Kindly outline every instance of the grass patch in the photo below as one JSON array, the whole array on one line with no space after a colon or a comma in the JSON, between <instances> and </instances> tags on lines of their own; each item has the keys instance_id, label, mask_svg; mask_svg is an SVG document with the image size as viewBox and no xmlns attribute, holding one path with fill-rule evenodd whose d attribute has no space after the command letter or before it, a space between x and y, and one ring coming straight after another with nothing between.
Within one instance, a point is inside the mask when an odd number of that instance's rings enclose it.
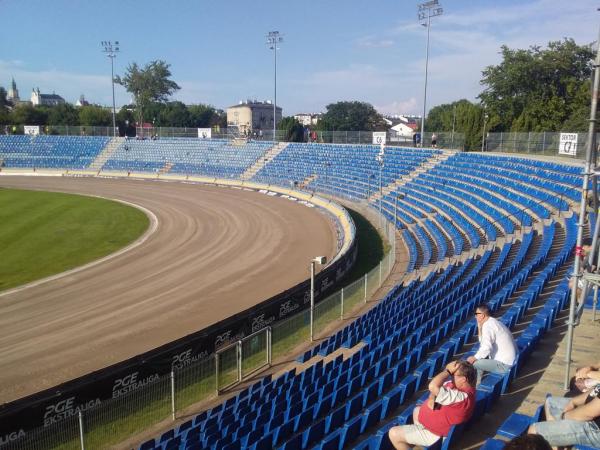
<instances>
[{"instance_id":1,"label":"grass patch","mask_svg":"<svg viewBox=\"0 0 600 450\"><path fill-rule=\"evenodd\" d=\"M135 208L113 201L70 194L8 189L0 188L0 246L2 253L0 260L0 291L4 290L71 269L110 254L135 240L148 228L149 220L143 212Z\"/></svg>"},{"instance_id":2,"label":"grass patch","mask_svg":"<svg viewBox=\"0 0 600 450\"><path fill-rule=\"evenodd\" d=\"M358 247L358 252L356 261L353 267L347 275L341 280L342 285L346 285L362 277L377 266L384 256L389 251L390 245L384 241L377 230L366 218L356 211L346 207L355 224L356 232L356 239Z\"/></svg>"}]
</instances>

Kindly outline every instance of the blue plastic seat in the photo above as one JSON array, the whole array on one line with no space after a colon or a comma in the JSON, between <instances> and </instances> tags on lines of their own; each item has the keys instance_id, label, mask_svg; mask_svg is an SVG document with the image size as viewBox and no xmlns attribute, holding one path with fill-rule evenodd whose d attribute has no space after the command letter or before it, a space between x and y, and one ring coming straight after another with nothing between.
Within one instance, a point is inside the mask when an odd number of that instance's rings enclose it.
<instances>
[{"instance_id":1,"label":"blue plastic seat","mask_svg":"<svg viewBox=\"0 0 600 450\"><path fill-rule=\"evenodd\" d=\"M532 418L526 415L518 413L512 413L505 421L500 427L497 431L497 434L512 439L525 433L532 422L531 423Z\"/></svg>"}]
</instances>

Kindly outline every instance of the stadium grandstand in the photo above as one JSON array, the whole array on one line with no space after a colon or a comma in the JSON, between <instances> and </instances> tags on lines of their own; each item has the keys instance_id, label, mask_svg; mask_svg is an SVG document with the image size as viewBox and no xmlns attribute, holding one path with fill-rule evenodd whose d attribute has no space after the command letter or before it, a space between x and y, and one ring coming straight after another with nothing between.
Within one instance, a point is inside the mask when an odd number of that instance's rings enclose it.
<instances>
[{"instance_id":1,"label":"stadium grandstand","mask_svg":"<svg viewBox=\"0 0 600 450\"><path fill-rule=\"evenodd\" d=\"M331 198L347 206L360 204L392 226L391 240L397 242L394 269L373 300L358 304L354 314L344 316L344 289L337 298L335 317L314 342L299 346L293 361L276 365L269 347L266 364L247 376L236 356L216 361L234 368L234 380L213 394L180 412L176 410L173 384L169 383L169 369L160 378L162 392L151 401L166 401L167 409L112 445L121 448L174 450L219 449L393 449L387 434L392 426L412 423L414 407L428 398L427 382L453 359L466 359L477 351L477 325L472 316L479 305L487 304L498 319L512 331L518 347L517 362L506 375L487 374L477 387L475 410L469 422L452 426L448 437L427 448L503 448L507 440L525 433L530 425L542 419L545 393L561 394L566 349L564 324L569 314L569 283L579 231L586 237L597 235L596 210L586 213L584 228L579 230L583 164L576 159L542 158L490 153L470 153L432 148L255 141L236 142L223 139L168 138L153 140L100 137L38 136L0 136L0 186L13 175L51 175L162 180L224 185L275 192L299 199ZM77 409L72 404L69 415L48 427L2 427L0 449L51 448L103 448L88 436L86 417L92 417L99 404ZM579 311L579 325L573 348L573 361L583 364L599 355L590 351L597 339L591 311L593 295L588 296ZM140 404L140 415L144 414L140 392L151 392L152 379L112 403L114 416L127 423L134 401ZM0 423L30 406L17 401L0 409ZM337 319L340 299L344 321ZM271 333L261 345L270 346ZM267 322L253 331L269 328ZM217 362L216 377L223 373ZM327 301L321 297L315 308Z\"/></svg>"}]
</instances>

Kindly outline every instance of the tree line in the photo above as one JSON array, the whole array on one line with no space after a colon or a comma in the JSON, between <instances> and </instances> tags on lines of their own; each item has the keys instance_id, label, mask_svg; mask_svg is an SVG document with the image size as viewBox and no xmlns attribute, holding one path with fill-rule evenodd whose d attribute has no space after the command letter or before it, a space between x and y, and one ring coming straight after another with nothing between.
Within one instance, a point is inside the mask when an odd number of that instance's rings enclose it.
<instances>
[{"instance_id":1,"label":"tree line","mask_svg":"<svg viewBox=\"0 0 600 450\"><path fill-rule=\"evenodd\" d=\"M505 46L501 47L501 63L484 68L480 83L483 89L475 102L463 99L431 108L425 122L425 130L429 132L453 131L465 134L465 149L480 148L484 128L491 132L586 131L590 108L591 82L594 54L590 47L577 45L573 40L567 38L561 41L550 42L546 48L535 46L525 49L511 49ZM123 86L133 97L135 103L120 109L117 118L120 127L137 123L150 123L163 127L226 127L226 113L209 105L188 105L168 99L180 88L171 78L170 66L166 62L158 60L141 67L134 63L128 66L123 77L116 77L115 82ZM6 91L0 87L0 124L69 125L110 126L112 122L111 110L97 106L85 106L77 108L67 104L51 107L20 106L10 110L7 106ZM357 101L341 101L327 105L315 129L323 131L384 131L387 127L381 114L369 103ZM293 117L285 117L278 126L290 140L300 140L304 135L304 128Z\"/></svg>"}]
</instances>

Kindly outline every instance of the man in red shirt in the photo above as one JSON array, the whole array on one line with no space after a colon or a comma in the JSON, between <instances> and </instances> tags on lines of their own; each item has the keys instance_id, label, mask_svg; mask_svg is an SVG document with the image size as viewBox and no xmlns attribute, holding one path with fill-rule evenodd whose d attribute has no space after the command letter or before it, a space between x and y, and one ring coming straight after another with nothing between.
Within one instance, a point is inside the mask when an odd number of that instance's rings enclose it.
<instances>
[{"instance_id":1,"label":"man in red shirt","mask_svg":"<svg viewBox=\"0 0 600 450\"><path fill-rule=\"evenodd\" d=\"M414 424L394 427L389 430L388 435L394 447L398 450L407 450L416 445L425 447L433 444L441 438L447 436L452 426L466 422L472 415L475 405L475 398L476 392L475 388L477 375L475 369L471 363L464 361L455 361L448 364L444 371L435 376L430 382L428 387L430 392L427 402L415 408L413 414L413 420Z\"/></svg>"}]
</instances>

